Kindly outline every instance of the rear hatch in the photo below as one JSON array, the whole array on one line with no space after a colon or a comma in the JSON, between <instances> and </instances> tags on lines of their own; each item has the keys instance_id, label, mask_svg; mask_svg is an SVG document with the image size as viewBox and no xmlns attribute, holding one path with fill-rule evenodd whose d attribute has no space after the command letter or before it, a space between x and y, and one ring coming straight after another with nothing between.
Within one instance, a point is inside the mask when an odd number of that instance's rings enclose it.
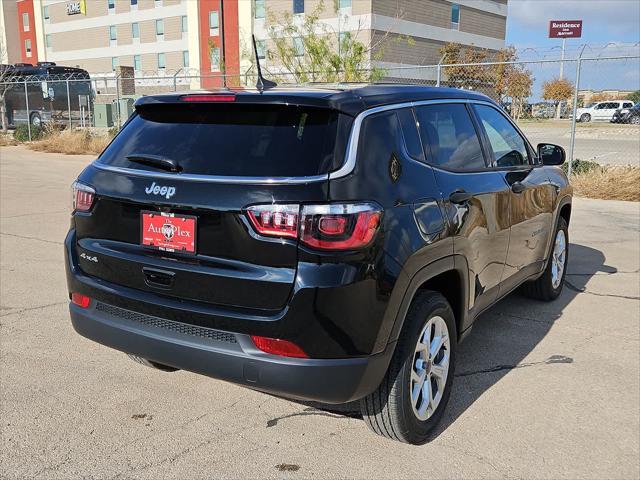
<instances>
[{"instance_id":1,"label":"rear hatch","mask_svg":"<svg viewBox=\"0 0 640 480\"><path fill-rule=\"evenodd\" d=\"M233 101L217 102L186 102L176 101L143 104L97 161L80 176L79 182L95 189L95 199L89 213L76 212L74 216L79 266L86 274L115 284L168 296L243 309L280 310L286 305L296 276L297 239L268 239L257 234L246 213L247 206L262 204L285 204L327 201L328 173L341 163L350 119L329 108L287 104L254 104Z\"/></svg>"}]
</instances>

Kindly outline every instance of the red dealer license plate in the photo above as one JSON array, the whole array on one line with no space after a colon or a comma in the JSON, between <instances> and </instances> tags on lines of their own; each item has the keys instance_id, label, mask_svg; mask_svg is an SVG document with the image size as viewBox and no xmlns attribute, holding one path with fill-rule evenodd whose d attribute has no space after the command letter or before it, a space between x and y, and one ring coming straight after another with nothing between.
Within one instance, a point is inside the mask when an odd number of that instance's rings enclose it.
<instances>
[{"instance_id":1,"label":"red dealer license plate","mask_svg":"<svg viewBox=\"0 0 640 480\"><path fill-rule=\"evenodd\" d=\"M149 212L143 211L141 214L141 244L161 250L172 252L178 252L195 253L196 249L196 217L157 212Z\"/></svg>"}]
</instances>

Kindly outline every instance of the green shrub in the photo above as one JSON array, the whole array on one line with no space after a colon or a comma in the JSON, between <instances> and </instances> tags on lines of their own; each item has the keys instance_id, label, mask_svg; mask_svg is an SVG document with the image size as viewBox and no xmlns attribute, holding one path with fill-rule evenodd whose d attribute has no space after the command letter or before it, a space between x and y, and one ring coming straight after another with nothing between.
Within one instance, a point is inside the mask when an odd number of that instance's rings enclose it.
<instances>
[{"instance_id":1,"label":"green shrub","mask_svg":"<svg viewBox=\"0 0 640 480\"><path fill-rule=\"evenodd\" d=\"M592 171L602 169L601 165L596 162L576 159L572 163L572 174L580 174L587 173ZM562 166L563 169L567 174L569 162L565 162Z\"/></svg>"},{"instance_id":2,"label":"green shrub","mask_svg":"<svg viewBox=\"0 0 640 480\"><path fill-rule=\"evenodd\" d=\"M29 129L28 125L24 124L16 127L14 134L15 140L19 142L25 142L29 141ZM43 130L41 127L31 125L31 140L35 140L40 139L43 135Z\"/></svg>"}]
</instances>

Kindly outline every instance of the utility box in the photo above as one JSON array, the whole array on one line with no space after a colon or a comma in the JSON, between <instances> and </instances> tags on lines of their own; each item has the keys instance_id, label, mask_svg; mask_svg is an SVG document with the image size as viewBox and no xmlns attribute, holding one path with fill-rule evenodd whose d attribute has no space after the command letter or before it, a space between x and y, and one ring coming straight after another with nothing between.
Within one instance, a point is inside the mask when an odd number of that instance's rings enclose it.
<instances>
[{"instance_id":1,"label":"utility box","mask_svg":"<svg viewBox=\"0 0 640 480\"><path fill-rule=\"evenodd\" d=\"M114 125L113 114L113 104L94 104L94 126L97 127L109 128Z\"/></svg>"},{"instance_id":2,"label":"utility box","mask_svg":"<svg viewBox=\"0 0 640 480\"><path fill-rule=\"evenodd\" d=\"M134 107L135 99L130 97L125 97L118 100L120 112L120 118L121 124L124 124L134 111Z\"/></svg>"}]
</instances>

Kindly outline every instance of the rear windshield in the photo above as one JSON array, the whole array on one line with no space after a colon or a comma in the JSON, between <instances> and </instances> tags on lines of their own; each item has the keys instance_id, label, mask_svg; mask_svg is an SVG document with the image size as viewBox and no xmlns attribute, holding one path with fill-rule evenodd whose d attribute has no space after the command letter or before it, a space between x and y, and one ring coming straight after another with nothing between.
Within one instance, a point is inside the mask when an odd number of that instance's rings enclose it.
<instances>
[{"instance_id":1,"label":"rear windshield","mask_svg":"<svg viewBox=\"0 0 640 480\"><path fill-rule=\"evenodd\" d=\"M338 118L337 112L327 109L291 106L224 104L165 104L142 106L123 130L101 155L99 161L112 166L159 171L156 167L128 161L127 156L135 154L144 154L164 157L178 162L182 173L227 176L250 176L269 177L306 176L328 173L333 164Z\"/></svg>"}]
</instances>

